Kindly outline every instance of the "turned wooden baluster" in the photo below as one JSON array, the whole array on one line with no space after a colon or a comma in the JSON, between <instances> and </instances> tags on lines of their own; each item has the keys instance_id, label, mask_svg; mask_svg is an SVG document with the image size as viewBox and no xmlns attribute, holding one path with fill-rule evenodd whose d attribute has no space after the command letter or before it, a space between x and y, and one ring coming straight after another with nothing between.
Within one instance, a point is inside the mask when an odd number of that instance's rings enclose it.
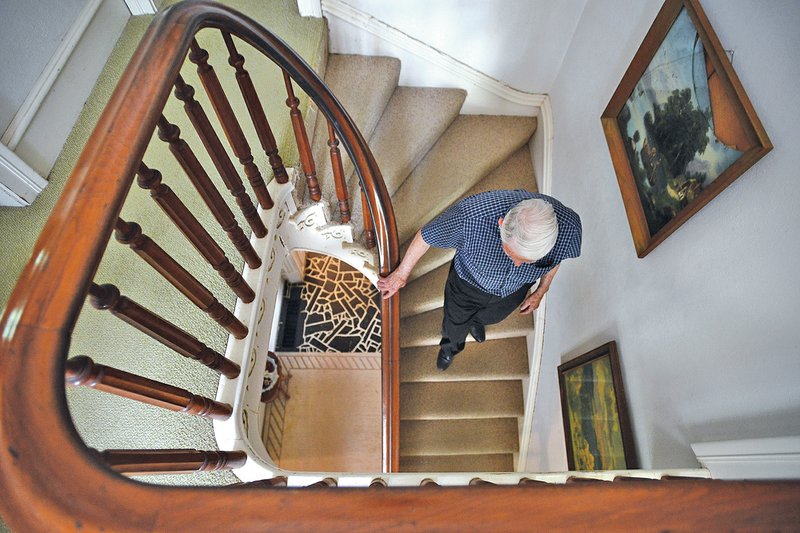
<instances>
[{"instance_id":1,"label":"turned wooden baluster","mask_svg":"<svg viewBox=\"0 0 800 533\"><path fill-rule=\"evenodd\" d=\"M269 160L275 178L278 183L284 184L288 182L288 175L278 151L277 145L267 118L248 71L243 67L245 60L243 56L239 54L229 33L222 31L222 35L229 52L229 64L235 68L237 81L246 104L261 145Z\"/></svg>"},{"instance_id":2,"label":"turned wooden baluster","mask_svg":"<svg viewBox=\"0 0 800 533\"><path fill-rule=\"evenodd\" d=\"M190 392L186 390L111 367L95 363L90 357L80 355L66 360L65 382L69 386L85 386L173 411L186 413L212 419L227 420L233 411L231 406Z\"/></svg>"},{"instance_id":3,"label":"turned wooden baluster","mask_svg":"<svg viewBox=\"0 0 800 533\"><path fill-rule=\"evenodd\" d=\"M155 169L149 169L144 163L140 163L137 173L137 181L140 187L150 190L151 196L173 222L206 260L220 275L237 296L245 303L251 303L255 297L255 293L230 262L222 249L183 203L168 186L162 183L161 173Z\"/></svg>"},{"instance_id":4,"label":"turned wooden baluster","mask_svg":"<svg viewBox=\"0 0 800 533\"><path fill-rule=\"evenodd\" d=\"M194 38L191 44L189 57L190 61L197 65L197 71L202 83L234 153L244 168L245 173L255 192L256 196L264 209L269 209L274 205L260 172L254 161L249 144L237 119L212 66L208 64L208 52L200 47Z\"/></svg>"},{"instance_id":5,"label":"turned wooden baluster","mask_svg":"<svg viewBox=\"0 0 800 533\"><path fill-rule=\"evenodd\" d=\"M239 365L227 359L185 331L126 297L121 295L118 288L110 284L99 285L92 283L89 290L91 304L97 309L106 309L116 316L185 357L196 360L232 379L238 376L240 371Z\"/></svg>"},{"instance_id":6,"label":"turned wooden baluster","mask_svg":"<svg viewBox=\"0 0 800 533\"><path fill-rule=\"evenodd\" d=\"M330 154L337 198L341 216L341 222L346 223L350 221L351 216L348 197L348 191L344 176L342 160L339 148L338 149L339 142L336 138L332 122L328 121L328 132L329 136L328 145L330 149Z\"/></svg>"},{"instance_id":7,"label":"turned wooden baluster","mask_svg":"<svg viewBox=\"0 0 800 533\"><path fill-rule=\"evenodd\" d=\"M295 97L291 79L286 71L284 71L284 79L288 97L285 104L290 108L290 115L294 133L304 173L306 178L306 182L310 196L313 201L320 201L321 197L321 193L316 174L315 166L311 149L306 130L299 107L299 100Z\"/></svg>"},{"instance_id":8,"label":"turned wooden baluster","mask_svg":"<svg viewBox=\"0 0 800 533\"><path fill-rule=\"evenodd\" d=\"M245 189L241 179L238 173L201 105L194 97L195 92L193 87L185 83L180 75L176 78L174 95L184 103L184 108L188 116L211 158L224 183L234 197L242 212L256 236L260 238L265 236L267 231L257 211ZM272 207L271 198L270 203L266 208Z\"/></svg>"},{"instance_id":9,"label":"turned wooden baluster","mask_svg":"<svg viewBox=\"0 0 800 533\"><path fill-rule=\"evenodd\" d=\"M361 195L363 219L364 219L364 233L367 247L371 248L375 247L377 243L372 218L368 206L368 205L366 196L362 189Z\"/></svg>"},{"instance_id":10,"label":"turned wooden baluster","mask_svg":"<svg viewBox=\"0 0 800 533\"><path fill-rule=\"evenodd\" d=\"M113 471L124 474L135 475L181 473L186 473L206 471L222 471L243 467L248 457L244 451L207 451L192 449L142 449L138 450L122 449L109 449L101 452L92 449Z\"/></svg>"},{"instance_id":11,"label":"turned wooden baluster","mask_svg":"<svg viewBox=\"0 0 800 533\"><path fill-rule=\"evenodd\" d=\"M218 222L228 235L234 245L250 268L254 269L260 267L261 261L245 234L236 221L232 212L187 143L180 136L180 129L161 115L158 124L158 134L160 139L168 143L171 151Z\"/></svg>"},{"instance_id":12,"label":"turned wooden baluster","mask_svg":"<svg viewBox=\"0 0 800 533\"><path fill-rule=\"evenodd\" d=\"M118 217L115 226L115 237L120 243L129 245L133 250L199 308L232 334L236 339L243 339L248 334L248 328L241 322L213 296L211 292L148 236L142 232L141 226L134 222L127 222Z\"/></svg>"}]
</instances>

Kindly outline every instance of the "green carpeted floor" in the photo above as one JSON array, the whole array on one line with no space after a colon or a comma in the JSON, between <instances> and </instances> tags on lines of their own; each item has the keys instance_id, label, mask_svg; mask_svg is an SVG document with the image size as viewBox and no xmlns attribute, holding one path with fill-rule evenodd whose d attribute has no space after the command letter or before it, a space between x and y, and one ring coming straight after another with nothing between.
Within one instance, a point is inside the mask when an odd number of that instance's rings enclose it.
<instances>
[{"instance_id":1,"label":"green carpeted floor","mask_svg":"<svg viewBox=\"0 0 800 533\"><path fill-rule=\"evenodd\" d=\"M151 17L134 17L129 21L105 67L49 177L50 183L32 207L20 209L0 208L0 249L4 250L0 269L0 304L5 304L21 271L30 256L38 236L104 106L149 23ZM208 421L155 408L89 389L79 388L67 390L68 405L76 428L88 446L99 448L217 448ZM216 395L217 375L201 365L185 359L107 313L95 310L87 304L83 308L73 335L70 356L86 354L98 362L175 385L209 397ZM94 280L117 285L122 293L188 331L215 350L224 352L228 335L132 252L112 239ZM159 209L146 192L134 185L122 212L123 219L140 223L144 231L207 286L223 304L231 309L236 297ZM323 20L299 17L296 2L289 0L226 0L226 4L244 12L284 39L313 67L317 68L327 36ZM282 75L276 66L241 42L237 48L246 58L245 66L253 78L287 166L294 164L297 158L286 106ZM162 172L166 183L175 191L222 246L231 262L240 269L242 261L164 144L155 137L143 161ZM211 53L209 63L214 67L249 139L256 163L267 180L273 178L266 156L261 150L227 58L227 52L218 31L204 30L198 36L199 43ZM179 102L173 96L164 111L165 116L180 127L184 139L190 144L236 214L238 209L217 175ZM146 481L182 484L214 484L234 481L231 474L201 474L190 476L148 477ZM187 61L181 75L196 89L196 97L216 125L216 119L197 76L194 65ZM249 234L249 228L238 212L239 225ZM308 102L301 97L304 112ZM232 161L238 161L229 150Z\"/></svg>"}]
</instances>

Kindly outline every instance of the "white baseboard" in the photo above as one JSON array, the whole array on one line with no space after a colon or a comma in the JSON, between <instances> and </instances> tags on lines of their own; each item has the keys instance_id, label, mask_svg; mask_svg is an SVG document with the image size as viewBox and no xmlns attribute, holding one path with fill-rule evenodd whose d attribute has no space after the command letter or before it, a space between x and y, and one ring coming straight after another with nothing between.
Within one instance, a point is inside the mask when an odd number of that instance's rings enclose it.
<instances>
[{"instance_id":1,"label":"white baseboard","mask_svg":"<svg viewBox=\"0 0 800 533\"><path fill-rule=\"evenodd\" d=\"M701 464L710 471L712 477L716 479L800 479L800 436L781 437L709 442L690 444Z\"/></svg>"},{"instance_id":2,"label":"white baseboard","mask_svg":"<svg viewBox=\"0 0 800 533\"><path fill-rule=\"evenodd\" d=\"M494 114L528 116L536 116L546 95L523 92L513 88L483 73L375 18L370 15L351 6L341 0L322 0L322 11L328 19L330 36L330 49L332 53L344 53L368 55L385 55L399 58L402 63L400 78L400 85L435 87L455 87L467 90L467 97L461 112L467 114Z\"/></svg>"},{"instance_id":3,"label":"white baseboard","mask_svg":"<svg viewBox=\"0 0 800 533\"><path fill-rule=\"evenodd\" d=\"M300 15L304 17L312 17L321 18L323 14L322 8L320 0L297 0L298 10Z\"/></svg>"},{"instance_id":4,"label":"white baseboard","mask_svg":"<svg viewBox=\"0 0 800 533\"><path fill-rule=\"evenodd\" d=\"M154 14L158 11L153 1L154 0L124 0L132 16L149 15Z\"/></svg>"},{"instance_id":5,"label":"white baseboard","mask_svg":"<svg viewBox=\"0 0 800 533\"><path fill-rule=\"evenodd\" d=\"M48 182L8 148L0 143L0 192L0 206L9 206L22 207L31 205L46 186Z\"/></svg>"}]
</instances>

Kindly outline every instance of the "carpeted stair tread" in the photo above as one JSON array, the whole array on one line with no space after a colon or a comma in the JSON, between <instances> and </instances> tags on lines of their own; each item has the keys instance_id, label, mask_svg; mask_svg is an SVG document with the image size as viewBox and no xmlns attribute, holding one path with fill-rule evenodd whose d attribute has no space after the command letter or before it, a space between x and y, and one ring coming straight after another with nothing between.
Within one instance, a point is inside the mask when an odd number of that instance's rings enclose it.
<instances>
[{"instance_id":1,"label":"carpeted stair tread","mask_svg":"<svg viewBox=\"0 0 800 533\"><path fill-rule=\"evenodd\" d=\"M502 454L479 454L457 455L438 455L400 456L400 472L514 472L514 456L510 453Z\"/></svg>"},{"instance_id":2,"label":"carpeted stair tread","mask_svg":"<svg viewBox=\"0 0 800 533\"><path fill-rule=\"evenodd\" d=\"M393 202L400 241L403 242L411 238L421 225L429 221L529 141L536 127L536 119L531 117L472 115L461 115L454 121L393 196Z\"/></svg>"},{"instance_id":3,"label":"carpeted stair tread","mask_svg":"<svg viewBox=\"0 0 800 533\"><path fill-rule=\"evenodd\" d=\"M379 121L398 83L401 62L396 58L387 57L331 54L328 59L324 81L349 114L364 137L369 138ZM319 182L323 191L323 197L328 199L332 207L337 205L331 167L327 127L327 119L320 113L317 117L312 150ZM346 152L342 149L343 160L349 160Z\"/></svg>"},{"instance_id":4,"label":"carpeted stair tread","mask_svg":"<svg viewBox=\"0 0 800 533\"><path fill-rule=\"evenodd\" d=\"M481 344L473 342L467 343L465 349L457 355L452 365L443 373L434 366L438 353L438 346L423 346L401 349L400 368L401 382L425 382L521 379L529 376L526 337L513 337L505 339L488 340Z\"/></svg>"},{"instance_id":5,"label":"carpeted stair tread","mask_svg":"<svg viewBox=\"0 0 800 533\"><path fill-rule=\"evenodd\" d=\"M439 308L433 310L401 319L401 336L400 343L402 348L438 344L440 337L443 309ZM503 321L486 327L486 338L490 340L526 335L532 330L533 322L532 314L522 315L515 311ZM474 342L469 335L466 342Z\"/></svg>"},{"instance_id":6,"label":"carpeted stair tread","mask_svg":"<svg viewBox=\"0 0 800 533\"><path fill-rule=\"evenodd\" d=\"M402 423L400 435L400 456L408 456L513 453L518 451L518 419L511 417L506 418L474 419L409 420Z\"/></svg>"},{"instance_id":7,"label":"carpeted stair tread","mask_svg":"<svg viewBox=\"0 0 800 533\"><path fill-rule=\"evenodd\" d=\"M444 294L443 292L450 268L450 263L446 263L423 276L416 279L408 284L401 290L400 309L402 318L426 312L434 309L443 305Z\"/></svg>"},{"instance_id":8,"label":"carpeted stair tread","mask_svg":"<svg viewBox=\"0 0 800 533\"><path fill-rule=\"evenodd\" d=\"M459 89L413 87L401 87L396 88L370 140L370 146L379 165L389 193L393 194L456 118L466 97L466 91Z\"/></svg>"},{"instance_id":9,"label":"carpeted stair tread","mask_svg":"<svg viewBox=\"0 0 800 533\"><path fill-rule=\"evenodd\" d=\"M467 94L463 89L416 87L400 87L396 88L369 142L390 195L395 192L457 116ZM359 199L361 185L348 158L345 167L345 175L349 177L348 181L350 198ZM351 209L355 235L360 235L363 231L363 214L361 201L351 201Z\"/></svg>"},{"instance_id":10,"label":"carpeted stair tread","mask_svg":"<svg viewBox=\"0 0 800 533\"><path fill-rule=\"evenodd\" d=\"M418 278L434 270L445 263L449 263L453 258L455 253L455 249L443 248L437 248L431 247L418 262L412 272L409 278L409 283ZM403 258L410 242L404 244L401 248L401 256Z\"/></svg>"},{"instance_id":11,"label":"carpeted stair tread","mask_svg":"<svg viewBox=\"0 0 800 533\"><path fill-rule=\"evenodd\" d=\"M464 194L461 198L492 190L523 189L534 192L538 191L529 145L524 145L499 166Z\"/></svg>"},{"instance_id":12,"label":"carpeted stair tread","mask_svg":"<svg viewBox=\"0 0 800 533\"><path fill-rule=\"evenodd\" d=\"M495 380L491 381L421 382L401 383L400 392L400 420L411 420L430 419L515 417L523 415L522 386L520 380Z\"/></svg>"},{"instance_id":13,"label":"carpeted stair tread","mask_svg":"<svg viewBox=\"0 0 800 533\"><path fill-rule=\"evenodd\" d=\"M529 147L525 144L503 163L466 192L459 199L490 190L509 189L524 189L535 192L539 190L535 176ZM454 254L454 250L448 249L431 248L418 262L409 279L409 283L427 274L442 265L451 261ZM405 242L401 248L401 256L403 256L411 240Z\"/></svg>"}]
</instances>

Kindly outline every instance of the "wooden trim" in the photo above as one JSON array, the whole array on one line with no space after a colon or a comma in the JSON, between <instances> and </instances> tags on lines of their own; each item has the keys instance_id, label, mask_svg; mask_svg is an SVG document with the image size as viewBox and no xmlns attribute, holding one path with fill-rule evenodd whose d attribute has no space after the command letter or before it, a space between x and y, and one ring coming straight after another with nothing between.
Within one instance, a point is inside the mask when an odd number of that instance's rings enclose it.
<instances>
[{"instance_id":1,"label":"wooden trim","mask_svg":"<svg viewBox=\"0 0 800 533\"><path fill-rule=\"evenodd\" d=\"M673 233L735 180L771 150L773 146L725 52L698 0L667 0L659 12L601 116L601 121L621 193L638 257L643 258ZM650 231L618 119L638 82L646 71L680 13L685 9L699 37L707 60L713 65L715 75L733 113L738 117L738 125L742 127L747 138L746 146L741 146L742 155L708 185L690 202L654 233Z\"/></svg>"},{"instance_id":2,"label":"wooden trim","mask_svg":"<svg viewBox=\"0 0 800 533\"><path fill-rule=\"evenodd\" d=\"M628 412L626 395L622 378L622 373L615 341L611 341L582 355L572 359L558 366L557 370L558 374L562 416L565 436L566 452L569 470L576 470L574 457L572 453L572 431L570 425L568 400L566 390L565 374L583 365L604 357L608 357L612 378L625 462L625 469L635 469L639 468L637 455Z\"/></svg>"},{"instance_id":3,"label":"wooden trim","mask_svg":"<svg viewBox=\"0 0 800 533\"><path fill-rule=\"evenodd\" d=\"M349 491L273 492L251 489L160 487L127 482L99 464L79 437L67 412L64 387L64 367L70 336L125 199L195 33L204 26L228 31L256 48L279 66L314 102L330 122L355 165L376 227L380 273L386 275L399 264L399 251L395 220L389 196L374 158L353 121L313 70L283 42L247 17L216 3L199 1L178 3L158 15L149 27L103 112L38 240L0 321L0 494L0 513L16 531L49 531L56 525L92 530L139 531L163 530L260 529L278 524L327 530L354 522L360 514L372 515L385 504L348 497ZM399 354L399 301L396 297L384 304L384 361L396 361ZM391 398L399 396L399 379L390 384ZM395 450L398 445L393 425L388 432Z\"/></svg>"}]
</instances>

